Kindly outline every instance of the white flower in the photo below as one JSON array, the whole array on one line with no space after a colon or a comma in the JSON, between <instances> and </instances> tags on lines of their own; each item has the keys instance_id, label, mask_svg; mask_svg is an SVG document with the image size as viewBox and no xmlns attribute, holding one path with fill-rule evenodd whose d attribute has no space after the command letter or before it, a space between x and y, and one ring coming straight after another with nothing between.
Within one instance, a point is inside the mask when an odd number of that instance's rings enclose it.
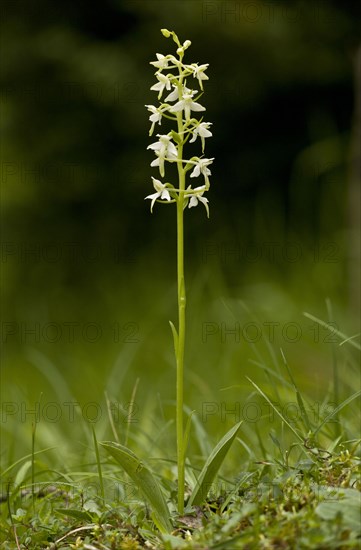
<instances>
[{"instance_id":1,"label":"white flower","mask_svg":"<svg viewBox=\"0 0 361 550\"><path fill-rule=\"evenodd\" d=\"M179 99L180 99L179 94L179 90L178 86L174 85L173 84L174 89L165 99L165 101L175 101ZM184 94L190 94L193 96L196 91L193 91L185 86L183 86L182 90L182 94L184 97Z\"/></svg>"},{"instance_id":2,"label":"white flower","mask_svg":"<svg viewBox=\"0 0 361 550\"><path fill-rule=\"evenodd\" d=\"M159 69L163 69L168 67L168 63L169 59L163 55L158 53L156 53L157 59L157 61L151 62L149 63L151 64L157 68Z\"/></svg>"},{"instance_id":3,"label":"white flower","mask_svg":"<svg viewBox=\"0 0 361 550\"><path fill-rule=\"evenodd\" d=\"M159 82L151 87L150 90L155 91L159 91L158 98L159 99L161 98L164 88L165 88L170 91L171 87L171 82L168 76L164 75L160 73L156 73L156 76L159 81Z\"/></svg>"},{"instance_id":4,"label":"white flower","mask_svg":"<svg viewBox=\"0 0 361 550\"><path fill-rule=\"evenodd\" d=\"M174 144L171 140L171 137L167 135L159 135L158 133L157 137L159 137L159 141L152 144L147 147L147 149L151 149L155 151L157 158L151 162L151 167L159 166L160 173L163 178L164 176L164 161L177 159L178 155L178 152Z\"/></svg>"},{"instance_id":5,"label":"white flower","mask_svg":"<svg viewBox=\"0 0 361 550\"><path fill-rule=\"evenodd\" d=\"M204 71L208 68L209 64L204 64L199 66L197 65L199 64L195 63L190 66L190 67L193 71L193 77L198 79L198 81L202 91L203 91L203 86L202 81L204 80L208 80L209 78L208 76L204 74Z\"/></svg>"},{"instance_id":6,"label":"white flower","mask_svg":"<svg viewBox=\"0 0 361 550\"><path fill-rule=\"evenodd\" d=\"M156 193L154 193L144 198L147 199L151 199L151 212L153 211L153 207L156 200L159 199L163 200L170 201L171 199L169 192L166 187L166 184L163 184L158 180L152 177L153 183L153 185L156 191Z\"/></svg>"},{"instance_id":7,"label":"white flower","mask_svg":"<svg viewBox=\"0 0 361 550\"><path fill-rule=\"evenodd\" d=\"M183 94L183 99L179 101L173 106L170 109L171 112L178 112L184 110L185 114L185 117L187 121L190 119L190 111L205 111L205 107L204 107L198 103L193 101L192 98L195 92L191 93L187 93Z\"/></svg>"},{"instance_id":8,"label":"white flower","mask_svg":"<svg viewBox=\"0 0 361 550\"><path fill-rule=\"evenodd\" d=\"M169 67L168 63L170 62L176 65L177 61L176 59L173 55L169 55L165 56L161 54L157 53L156 55L157 57L157 61L150 62L150 64L151 64L160 70L162 70Z\"/></svg>"},{"instance_id":9,"label":"white flower","mask_svg":"<svg viewBox=\"0 0 361 550\"><path fill-rule=\"evenodd\" d=\"M206 185L206 189L208 189L210 184L209 181L208 176L211 175L211 171L206 167L208 166L213 162L214 158L210 158L212 159L199 159L197 162L195 167L192 172L190 176L191 178L196 177L197 177L202 173L205 179Z\"/></svg>"},{"instance_id":10,"label":"white flower","mask_svg":"<svg viewBox=\"0 0 361 550\"><path fill-rule=\"evenodd\" d=\"M208 130L209 126L213 123L200 122L198 126L196 126L192 132L193 132L193 136L191 140L190 139L190 143L194 142L196 140L197 136L201 136L202 148L202 152L204 152L205 142L205 138L213 136L212 135L212 133Z\"/></svg>"},{"instance_id":11,"label":"white flower","mask_svg":"<svg viewBox=\"0 0 361 550\"><path fill-rule=\"evenodd\" d=\"M145 105L145 106L151 114L149 118L149 119L152 123L151 130L150 128L149 135L151 136L154 130L154 125L158 122L160 126L161 122L161 121L163 113L161 109L156 107L152 105Z\"/></svg>"},{"instance_id":12,"label":"white flower","mask_svg":"<svg viewBox=\"0 0 361 550\"><path fill-rule=\"evenodd\" d=\"M208 202L209 202L207 198L203 197L203 194L206 190L206 186L201 186L194 189L189 188L187 188L193 192L191 192L184 195L185 198L190 198L188 206L190 208L197 206L199 201L203 203L206 209L207 213L207 217L209 217L209 211Z\"/></svg>"}]
</instances>

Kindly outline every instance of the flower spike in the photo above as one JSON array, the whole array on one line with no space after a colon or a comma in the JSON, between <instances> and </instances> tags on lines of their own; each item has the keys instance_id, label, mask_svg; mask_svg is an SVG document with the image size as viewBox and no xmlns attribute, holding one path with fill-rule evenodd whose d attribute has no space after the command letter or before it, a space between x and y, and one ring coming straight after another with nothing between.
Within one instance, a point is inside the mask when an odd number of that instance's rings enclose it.
<instances>
[{"instance_id":1,"label":"flower spike","mask_svg":"<svg viewBox=\"0 0 361 550\"><path fill-rule=\"evenodd\" d=\"M151 200L151 211L157 199L164 202L181 202L183 207L192 208L201 202L205 207L209 216L208 200L203 194L209 190L211 172L209 168L214 159L203 157L205 149L205 139L213 136L210 130L212 123L203 121L203 117L196 118L197 113L202 113L207 109L197 101L203 91L203 84L210 78L204 73L210 65L194 63L188 64L183 63L183 57L191 45L191 40L185 40L182 45L176 33L167 29L161 29L162 34L167 38L171 37L177 46L176 51L178 58L172 54L156 53L156 60L149 63L156 68L155 76L158 81L151 86L150 90L158 92L159 105L145 105L149 112L149 119L151 124L149 135L153 135L156 124L161 125L163 117L176 122L177 128L172 130L167 134L157 134L158 140L147 147L156 155L151 162L151 167L158 168L161 177L165 177L166 163L176 163L180 180L179 185L163 184L153 177L153 182L156 192L146 197ZM195 144L200 137L201 151L202 157L191 155L185 159L184 151L186 143ZM186 188L186 177L196 178L203 176L205 185L194 188L190 185ZM172 201L168 188L172 189ZM165 99L161 98L165 93Z\"/></svg>"}]
</instances>

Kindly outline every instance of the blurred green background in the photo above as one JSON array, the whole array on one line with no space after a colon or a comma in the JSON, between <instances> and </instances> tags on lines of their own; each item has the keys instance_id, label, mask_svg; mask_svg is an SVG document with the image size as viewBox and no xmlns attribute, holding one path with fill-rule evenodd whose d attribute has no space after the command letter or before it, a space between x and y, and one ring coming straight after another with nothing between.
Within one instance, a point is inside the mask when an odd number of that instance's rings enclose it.
<instances>
[{"instance_id":1,"label":"blurred green background","mask_svg":"<svg viewBox=\"0 0 361 550\"><path fill-rule=\"evenodd\" d=\"M241 388L226 397L233 401L251 393L244 375L258 375L250 360L260 356L270 362L269 343L278 359L280 346L285 350L300 382L320 401L332 382L332 348L339 339L302 315L306 310L326 320L331 318L349 336L358 332L359 290L359 169L356 157L359 123L357 119L359 26L359 2L316 1L312 2L201 0L109 0L99 3L42 0L30 1L3 1L1 123L3 135L1 164L3 309L2 334L2 400L20 405L42 400L101 402L105 388L112 399L128 402L138 376L139 418L145 402L173 403L175 372L168 318L176 321L175 208L156 206L152 216L144 197L152 192L149 144L147 104L156 104L152 61L157 53L173 53L173 42L162 37L160 28L175 30L182 41L193 41L186 60L210 65L202 103L208 108L205 120L213 122L213 138L206 141L206 156L215 158L212 168L209 221L202 207L186 211L186 270L188 295L187 402L197 410L223 388L237 383ZM14 435L12 420L20 420L16 412L5 415L5 430ZM346 382L353 388L358 382L358 372ZM325 300L332 304L332 314L326 309Z\"/></svg>"}]
</instances>

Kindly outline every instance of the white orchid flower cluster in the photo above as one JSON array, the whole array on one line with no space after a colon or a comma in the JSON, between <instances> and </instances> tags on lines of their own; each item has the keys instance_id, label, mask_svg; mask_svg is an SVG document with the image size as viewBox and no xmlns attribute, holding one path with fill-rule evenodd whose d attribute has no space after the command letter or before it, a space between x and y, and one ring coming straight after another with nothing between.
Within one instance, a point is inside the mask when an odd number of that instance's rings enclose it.
<instances>
[{"instance_id":1,"label":"white orchid flower cluster","mask_svg":"<svg viewBox=\"0 0 361 550\"><path fill-rule=\"evenodd\" d=\"M159 169L160 177L164 180L166 163L177 163L179 179L178 188L168 182L164 183L156 178L152 177L155 192L145 198L151 200L151 212L156 201L165 203L182 202L184 209L188 204L189 208L196 206L199 202L203 203L209 217L208 199L202 195L210 188L209 177L211 173L209 166L213 162L214 158L204 158L205 139L213 135L210 130L211 123L194 117L193 112L202 112L206 109L197 101L203 93L203 81L208 80L208 76L204 74L209 64L199 65L198 63L184 64L183 59L184 54L191 44L190 40L186 40L182 46L175 32L162 29L162 34L167 38L172 37L177 46L178 59L172 55L164 55L157 53L157 60L150 63L158 69L155 73L158 82L149 89L158 93L159 106L145 105L150 113L149 119L152 124L149 133L151 137L156 124L161 125L163 117L177 123L177 131L173 130L166 134L157 134L158 140L147 147L154 152L156 157L150 165ZM183 159L183 147L187 142L192 143L199 137L201 141L202 151L202 157L193 156L189 159ZM194 188L190 185L185 188L186 174L191 171L190 178L204 177L204 184ZM201 92L188 86L189 82L196 80ZM164 92L169 92L163 101L162 99Z\"/></svg>"}]
</instances>

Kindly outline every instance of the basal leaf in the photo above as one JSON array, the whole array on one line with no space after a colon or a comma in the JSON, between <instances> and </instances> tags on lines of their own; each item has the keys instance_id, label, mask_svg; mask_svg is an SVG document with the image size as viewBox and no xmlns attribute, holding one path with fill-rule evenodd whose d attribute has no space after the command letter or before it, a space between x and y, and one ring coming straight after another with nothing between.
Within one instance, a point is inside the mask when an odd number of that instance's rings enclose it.
<instances>
[{"instance_id":1,"label":"basal leaf","mask_svg":"<svg viewBox=\"0 0 361 550\"><path fill-rule=\"evenodd\" d=\"M170 513L166 502L159 484L152 472L148 468L133 452L126 447L117 443L107 441L100 444L122 467L140 490L151 506L153 513L153 520L161 532L168 533L173 529L170 521Z\"/></svg>"},{"instance_id":2,"label":"basal leaf","mask_svg":"<svg viewBox=\"0 0 361 550\"><path fill-rule=\"evenodd\" d=\"M200 505L207 495L212 483L228 452L235 438L242 423L242 421L231 428L218 443L209 456L202 470L195 487L187 504L187 506Z\"/></svg>"}]
</instances>

